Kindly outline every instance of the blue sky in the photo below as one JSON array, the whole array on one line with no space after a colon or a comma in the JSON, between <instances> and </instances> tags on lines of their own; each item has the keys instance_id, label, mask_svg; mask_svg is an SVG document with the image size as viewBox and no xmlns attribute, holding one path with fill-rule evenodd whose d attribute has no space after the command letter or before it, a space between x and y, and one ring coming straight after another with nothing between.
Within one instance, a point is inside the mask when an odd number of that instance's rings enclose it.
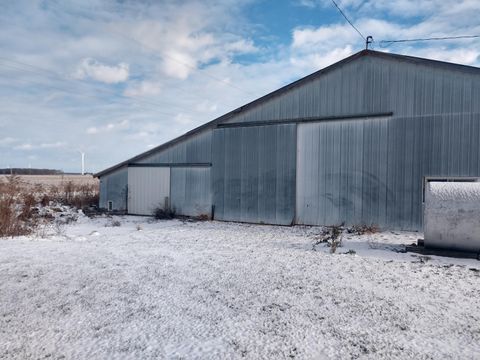
<instances>
[{"instance_id":1,"label":"blue sky","mask_svg":"<svg viewBox=\"0 0 480 360\"><path fill-rule=\"evenodd\" d=\"M45 167L79 172L80 164L79 150L86 152L87 171L98 171L178 136L197 126L277 88L361 50L364 46L363 41L338 13L330 0L254 0L153 1L77 0L73 1L47 0L3 1L0 19L0 167ZM364 35L373 35L375 49L477 66L480 65L480 41L476 39L456 41L400 44L385 48L380 46L379 40L389 39L480 34L480 21L476 15L480 10L480 0L461 0L337 0L340 5Z\"/></svg>"}]
</instances>

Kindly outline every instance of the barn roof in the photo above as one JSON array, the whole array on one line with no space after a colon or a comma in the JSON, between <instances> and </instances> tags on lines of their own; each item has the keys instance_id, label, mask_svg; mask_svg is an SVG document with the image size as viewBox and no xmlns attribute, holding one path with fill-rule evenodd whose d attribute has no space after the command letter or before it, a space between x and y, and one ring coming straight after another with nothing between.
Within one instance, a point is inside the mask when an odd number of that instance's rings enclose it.
<instances>
[{"instance_id":1,"label":"barn roof","mask_svg":"<svg viewBox=\"0 0 480 360\"><path fill-rule=\"evenodd\" d=\"M388 53L370 50L362 50L340 61L289 84L229 112L211 121L199 126L176 138L106 169L95 174L94 177L101 177L131 163L133 163L157 152L163 150L196 134L208 129L216 127L219 124L228 120L234 116L259 105L292 89L298 87L346 64L366 56L389 59L416 64L421 64L434 67L438 67L450 70L480 74L480 68L476 67L422 58L397 54Z\"/></svg>"}]
</instances>

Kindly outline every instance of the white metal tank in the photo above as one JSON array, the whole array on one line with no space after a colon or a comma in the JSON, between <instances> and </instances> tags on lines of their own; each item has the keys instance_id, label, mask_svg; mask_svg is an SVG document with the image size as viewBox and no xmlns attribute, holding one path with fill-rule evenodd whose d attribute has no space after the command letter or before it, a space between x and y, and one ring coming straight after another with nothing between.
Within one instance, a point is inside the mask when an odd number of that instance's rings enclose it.
<instances>
[{"instance_id":1,"label":"white metal tank","mask_svg":"<svg viewBox=\"0 0 480 360\"><path fill-rule=\"evenodd\" d=\"M480 182L460 182L452 181L444 182L430 181L426 183L425 191L424 224L424 245L428 248L440 248L454 250L480 252Z\"/></svg>"}]
</instances>

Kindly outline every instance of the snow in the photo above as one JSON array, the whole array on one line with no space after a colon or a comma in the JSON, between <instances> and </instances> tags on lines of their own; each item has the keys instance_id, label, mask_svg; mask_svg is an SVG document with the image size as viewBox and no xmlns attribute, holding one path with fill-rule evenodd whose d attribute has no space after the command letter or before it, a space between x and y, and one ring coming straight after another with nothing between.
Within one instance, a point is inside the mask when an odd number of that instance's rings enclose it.
<instances>
[{"instance_id":1,"label":"snow","mask_svg":"<svg viewBox=\"0 0 480 360\"><path fill-rule=\"evenodd\" d=\"M333 255L323 243L313 247L321 227L282 227L215 222L184 222L177 220L154 222L144 217L87 218L79 213L77 222L46 230L42 235L0 240L0 358L73 358L77 359L108 358L224 359L249 358L301 359L376 358L475 358L480 351L480 261L420 256L399 251L422 236L418 233L387 232L365 235L343 234L343 245Z\"/></svg>"},{"instance_id":2,"label":"snow","mask_svg":"<svg viewBox=\"0 0 480 360\"><path fill-rule=\"evenodd\" d=\"M452 201L457 201L480 202L480 182L455 182L449 181L439 182L432 181L428 183L430 195L430 200L439 202Z\"/></svg>"}]
</instances>

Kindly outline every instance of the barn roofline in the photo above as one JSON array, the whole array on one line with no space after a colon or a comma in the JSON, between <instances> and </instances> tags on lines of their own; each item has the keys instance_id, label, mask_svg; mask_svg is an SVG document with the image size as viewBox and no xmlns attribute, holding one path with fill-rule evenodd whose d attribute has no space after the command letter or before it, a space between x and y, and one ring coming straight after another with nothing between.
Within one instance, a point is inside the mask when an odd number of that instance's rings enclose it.
<instances>
[{"instance_id":1,"label":"barn roofline","mask_svg":"<svg viewBox=\"0 0 480 360\"><path fill-rule=\"evenodd\" d=\"M159 151L164 150L192 136L201 132L215 127L219 124L241 113L265 102L288 91L315 79L322 75L360 58L366 56L373 56L381 58L392 59L410 63L427 65L465 72L480 74L480 68L472 66L458 64L423 58L397 54L368 50L363 50L346 58L291 83L263 96L252 101L221 116L195 128L178 137L149 150L110 167L95 174L94 177L101 177L129 164L142 159Z\"/></svg>"}]
</instances>

